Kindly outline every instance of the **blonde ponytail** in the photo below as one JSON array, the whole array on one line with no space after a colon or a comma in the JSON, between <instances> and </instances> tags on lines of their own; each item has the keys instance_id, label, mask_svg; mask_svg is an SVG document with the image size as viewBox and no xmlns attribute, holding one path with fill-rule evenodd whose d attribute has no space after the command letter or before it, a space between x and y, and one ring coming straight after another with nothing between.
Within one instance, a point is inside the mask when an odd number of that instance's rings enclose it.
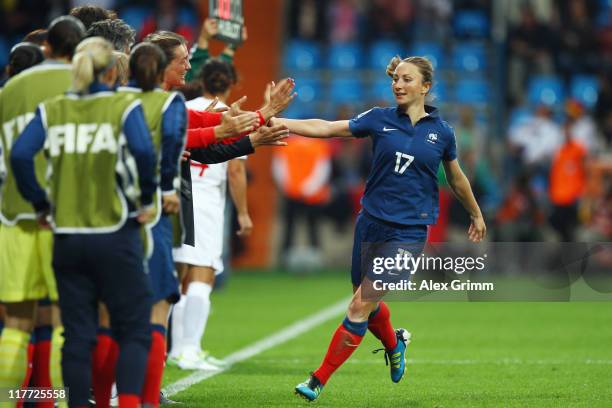
<instances>
[{"instance_id":1,"label":"blonde ponytail","mask_svg":"<svg viewBox=\"0 0 612 408\"><path fill-rule=\"evenodd\" d=\"M75 54L72 61L73 83L73 91L80 93L86 93L90 85L107 69L112 66L114 61L112 44L101 37L92 37L84 40L77 46Z\"/></svg>"},{"instance_id":2,"label":"blonde ponytail","mask_svg":"<svg viewBox=\"0 0 612 408\"><path fill-rule=\"evenodd\" d=\"M74 56L72 61L73 83L73 90L78 93L84 93L93 81L94 70L93 59L91 54L87 52L77 52Z\"/></svg>"}]
</instances>

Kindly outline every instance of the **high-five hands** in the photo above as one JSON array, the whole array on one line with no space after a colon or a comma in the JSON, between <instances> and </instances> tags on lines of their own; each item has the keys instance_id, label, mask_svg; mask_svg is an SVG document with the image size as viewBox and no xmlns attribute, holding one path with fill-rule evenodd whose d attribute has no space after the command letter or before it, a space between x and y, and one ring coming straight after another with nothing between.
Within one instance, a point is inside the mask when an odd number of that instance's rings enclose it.
<instances>
[{"instance_id":1,"label":"high-five hands","mask_svg":"<svg viewBox=\"0 0 612 408\"><path fill-rule=\"evenodd\" d=\"M286 126L282 125L278 125L276 126L264 126L260 127L257 131L249 135L253 148L256 148L260 146L285 146L288 144L283 140L288 137L289 131Z\"/></svg>"},{"instance_id":2,"label":"high-five hands","mask_svg":"<svg viewBox=\"0 0 612 408\"><path fill-rule=\"evenodd\" d=\"M297 94L294 92L295 86L295 81L291 78L285 78L277 84L270 82L266 87L264 94L264 105L260 110L261 113L265 120L267 120L283 111L289 104Z\"/></svg>"}]
</instances>

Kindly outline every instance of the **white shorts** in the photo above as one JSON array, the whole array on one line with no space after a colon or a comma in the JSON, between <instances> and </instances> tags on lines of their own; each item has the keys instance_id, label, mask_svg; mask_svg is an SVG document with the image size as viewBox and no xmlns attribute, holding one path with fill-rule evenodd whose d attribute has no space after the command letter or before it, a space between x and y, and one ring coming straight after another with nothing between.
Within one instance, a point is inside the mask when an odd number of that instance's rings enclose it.
<instances>
[{"instance_id":1,"label":"white shorts","mask_svg":"<svg viewBox=\"0 0 612 408\"><path fill-rule=\"evenodd\" d=\"M224 271L222 259L225 205L225 186L215 186L195 181L192 185L193 202L195 233L195 247L185 245L173 250L174 261L191 265L210 267L214 269L216 276Z\"/></svg>"}]
</instances>

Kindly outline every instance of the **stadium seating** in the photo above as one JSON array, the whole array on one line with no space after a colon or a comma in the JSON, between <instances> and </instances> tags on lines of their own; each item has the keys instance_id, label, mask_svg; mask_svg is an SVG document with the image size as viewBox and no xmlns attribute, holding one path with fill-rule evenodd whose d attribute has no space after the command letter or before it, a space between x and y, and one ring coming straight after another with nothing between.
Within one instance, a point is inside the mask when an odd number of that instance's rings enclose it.
<instances>
[{"instance_id":1,"label":"stadium seating","mask_svg":"<svg viewBox=\"0 0 612 408\"><path fill-rule=\"evenodd\" d=\"M350 103L361 103L364 97L364 86L361 80L353 77L345 78L340 77L333 80L330 85L330 93L329 97L334 104Z\"/></svg>"},{"instance_id":2,"label":"stadium seating","mask_svg":"<svg viewBox=\"0 0 612 408\"><path fill-rule=\"evenodd\" d=\"M369 99L377 103L386 102L384 103L392 104L394 101L394 97L392 92L391 83L391 79L388 77L382 77L375 80L371 83Z\"/></svg>"},{"instance_id":3,"label":"stadium seating","mask_svg":"<svg viewBox=\"0 0 612 408\"><path fill-rule=\"evenodd\" d=\"M122 10L120 14L121 19L125 21L125 22L132 27L138 32L143 25L148 16L151 14L151 10L145 7L132 6L134 7L128 7Z\"/></svg>"},{"instance_id":4,"label":"stadium seating","mask_svg":"<svg viewBox=\"0 0 612 408\"><path fill-rule=\"evenodd\" d=\"M563 102L565 95L563 84L560 78L553 76L537 76L532 78L528 86L528 102L535 105L539 104L543 104L551 106L559 104Z\"/></svg>"},{"instance_id":5,"label":"stadium seating","mask_svg":"<svg viewBox=\"0 0 612 408\"><path fill-rule=\"evenodd\" d=\"M474 73L482 71L486 69L486 50L484 45L477 43L471 43L459 43L454 46L452 53L453 66L456 70Z\"/></svg>"},{"instance_id":6,"label":"stadium seating","mask_svg":"<svg viewBox=\"0 0 612 408\"><path fill-rule=\"evenodd\" d=\"M4 38L0 38L0 67L4 67L8 62L9 55L11 46L10 46Z\"/></svg>"},{"instance_id":7,"label":"stadium seating","mask_svg":"<svg viewBox=\"0 0 612 408\"><path fill-rule=\"evenodd\" d=\"M509 114L508 127L511 128L522 125L529 119L533 116L533 109L527 106L520 106L513 109Z\"/></svg>"},{"instance_id":8,"label":"stadium seating","mask_svg":"<svg viewBox=\"0 0 612 408\"><path fill-rule=\"evenodd\" d=\"M296 82L295 91L297 94L295 101L303 104L307 104L316 102L320 101L325 97L323 94L323 88L321 80L317 77L305 76L299 77L299 76L295 78L295 84Z\"/></svg>"},{"instance_id":9,"label":"stadium seating","mask_svg":"<svg viewBox=\"0 0 612 408\"><path fill-rule=\"evenodd\" d=\"M461 10L454 13L453 24L455 35L462 38L486 38L489 34L489 19L485 12L481 10Z\"/></svg>"},{"instance_id":10,"label":"stadium seating","mask_svg":"<svg viewBox=\"0 0 612 408\"><path fill-rule=\"evenodd\" d=\"M193 27L198 27L199 25L198 14L194 13L192 9L187 7L182 7L178 13L178 20L180 24L187 25Z\"/></svg>"},{"instance_id":11,"label":"stadium seating","mask_svg":"<svg viewBox=\"0 0 612 408\"><path fill-rule=\"evenodd\" d=\"M444 68L444 52L442 48L439 44L435 43L425 42L420 42L414 44L411 50L411 55L418 56L422 56L427 58L431 61L434 69Z\"/></svg>"},{"instance_id":12,"label":"stadium seating","mask_svg":"<svg viewBox=\"0 0 612 408\"><path fill-rule=\"evenodd\" d=\"M490 102L490 90L489 83L483 79L463 79L458 81L457 82L455 88L455 100L460 103L473 104L485 104Z\"/></svg>"},{"instance_id":13,"label":"stadium seating","mask_svg":"<svg viewBox=\"0 0 612 408\"><path fill-rule=\"evenodd\" d=\"M371 69L384 70L391 59L397 55L404 56L404 50L401 44L398 41L382 40L373 43L370 48L368 65Z\"/></svg>"},{"instance_id":14,"label":"stadium seating","mask_svg":"<svg viewBox=\"0 0 612 408\"><path fill-rule=\"evenodd\" d=\"M596 76L586 75L578 75L573 77L570 86L570 90L571 96L581 102L586 108L593 108L597 101L599 88L599 83Z\"/></svg>"},{"instance_id":15,"label":"stadium seating","mask_svg":"<svg viewBox=\"0 0 612 408\"><path fill-rule=\"evenodd\" d=\"M308 118L319 117L316 107L317 105L314 103L303 103L298 100L292 102L285 111L283 111L281 116L285 118L294 119L304 119Z\"/></svg>"},{"instance_id":16,"label":"stadium seating","mask_svg":"<svg viewBox=\"0 0 612 408\"><path fill-rule=\"evenodd\" d=\"M286 71L306 71L322 67L321 66L321 51L318 45L314 42L297 40L292 40L287 43L284 54L283 64Z\"/></svg>"},{"instance_id":17,"label":"stadium seating","mask_svg":"<svg viewBox=\"0 0 612 408\"><path fill-rule=\"evenodd\" d=\"M327 67L334 70L352 70L360 68L364 66L363 50L358 44L352 43L348 43L346 44L333 44L329 49Z\"/></svg>"},{"instance_id":18,"label":"stadium seating","mask_svg":"<svg viewBox=\"0 0 612 408\"><path fill-rule=\"evenodd\" d=\"M448 90L448 84L444 79L438 78L434 80L434 84L432 89L429 94L432 99L433 97L432 103L437 106L441 103L449 102L448 97L449 99Z\"/></svg>"}]
</instances>

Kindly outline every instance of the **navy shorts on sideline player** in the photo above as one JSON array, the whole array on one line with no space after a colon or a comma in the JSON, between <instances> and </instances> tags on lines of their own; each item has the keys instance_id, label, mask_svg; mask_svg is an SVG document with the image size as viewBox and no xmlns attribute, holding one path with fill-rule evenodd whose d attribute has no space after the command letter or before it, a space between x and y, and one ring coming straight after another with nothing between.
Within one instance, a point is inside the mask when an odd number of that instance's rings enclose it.
<instances>
[{"instance_id":1,"label":"navy shorts on sideline player","mask_svg":"<svg viewBox=\"0 0 612 408\"><path fill-rule=\"evenodd\" d=\"M156 303L162 300L166 300L170 303L175 303L180 299L179 284L175 271L174 263L172 255L173 235L172 224L170 219L167 215L162 215L159 221L151 230L154 248L151 257L148 261L149 276L153 292L153 301Z\"/></svg>"},{"instance_id":2,"label":"navy shorts on sideline player","mask_svg":"<svg viewBox=\"0 0 612 408\"><path fill-rule=\"evenodd\" d=\"M386 243L401 243L402 249L409 251L414 256L419 255L422 251L427 237L428 225L412 225L404 226L396 224L392 224L375 218L362 210L357 217L355 228L351 270L351 278L353 286L359 286L366 275L371 276L371 270L363 265L365 260L362 259L362 250L366 250L370 252L370 256L395 257L399 248Z\"/></svg>"}]
</instances>

